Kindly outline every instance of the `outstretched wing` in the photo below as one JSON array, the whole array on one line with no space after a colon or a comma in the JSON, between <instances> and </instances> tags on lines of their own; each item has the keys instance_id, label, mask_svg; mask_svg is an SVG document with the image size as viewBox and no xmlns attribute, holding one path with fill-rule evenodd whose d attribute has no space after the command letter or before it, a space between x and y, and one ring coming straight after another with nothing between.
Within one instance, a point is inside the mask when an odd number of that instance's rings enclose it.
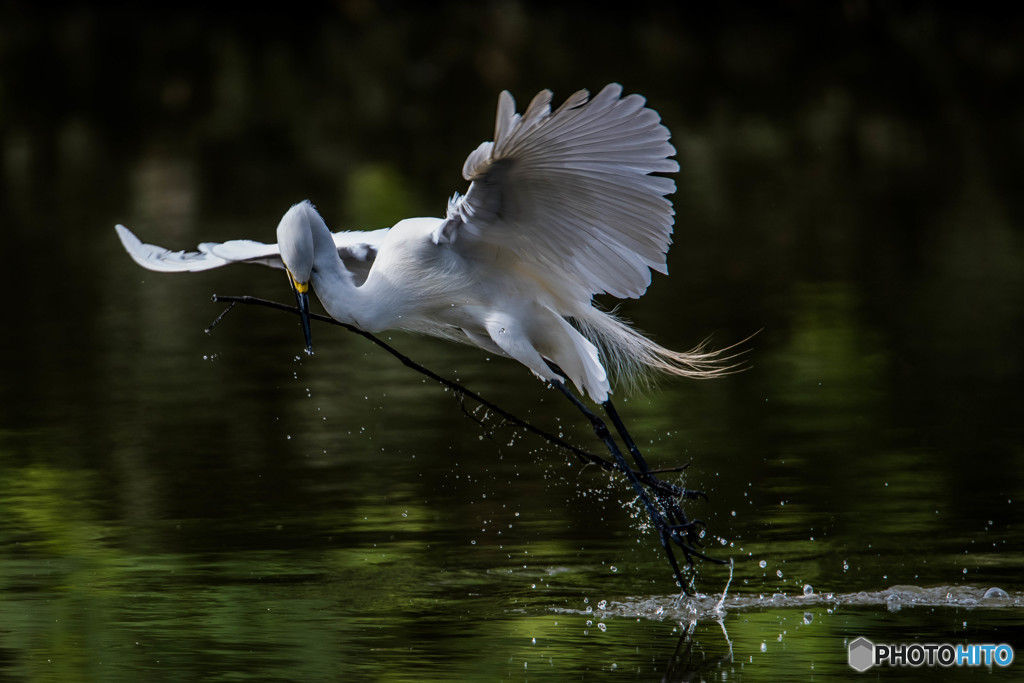
<instances>
[{"instance_id":1,"label":"outstretched wing","mask_svg":"<svg viewBox=\"0 0 1024 683\"><path fill-rule=\"evenodd\" d=\"M123 225L117 224L115 229L125 249L135 262L147 269L160 272L195 272L219 267L236 262L257 262L274 267L283 268L278 246L245 240L237 240L224 243L206 243L198 245L199 251L172 251L157 245L143 243L138 237ZM220 254L214 253L220 249Z\"/></svg>"},{"instance_id":2,"label":"outstretched wing","mask_svg":"<svg viewBox=\"0 0 1024 683\"><path fill-rule=\"evenodd\" d=\"M119 224L115 228L128 254L141 266L147 269L160 272L193 272L211 269L234 263L255 263L277 268L284 268L278 245L248 240L233 240L222 243L201 243L196 251L172 251L159 246L144 243L126 227ZM340 256L350 270L368 269L376 256L378 245L388 229L371 231L336 232L332 234Z\"/></svg>"},{"instance_id":3,"label":"outstretched wing","mask_svg":"<svg viewBox=\"0 0 1024 683\"><path fill-rule=\"evenodd\" d=\"M447 216L433 234L435 242L456 244L460 239L507 248L536 272L556 275L594 294L606 292L620 298L641 296L651 282L651 269L666 273L666 255L671 239L674 211L666 196L676 190L674 180L650 174L679 171L667 130L656 111L645 107L645 98L635 94L623 97L621 85L609 84L590 102L587 91L578 91L553 113L550 108L551 91L539 92L522 115L516 114L513 97L506 91L499 98L494 142L483 142L465 161L463 176L472 182L466 195L451 200Z\"/></svg>"}]
</instances>

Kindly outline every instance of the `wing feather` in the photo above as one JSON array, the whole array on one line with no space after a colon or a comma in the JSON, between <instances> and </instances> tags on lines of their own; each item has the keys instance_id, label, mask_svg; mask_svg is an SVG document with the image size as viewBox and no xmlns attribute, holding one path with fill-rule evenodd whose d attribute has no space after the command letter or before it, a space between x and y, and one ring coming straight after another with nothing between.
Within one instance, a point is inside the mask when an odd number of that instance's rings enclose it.
<instances>
[{"instance_id":1,"label":"wing feather","mask_svg":"<svg viewBox=\"0 0 1024 683\"><path fill-rule=\"evenodd\" d=\"M144 243L126 227L119 224L114 227L125 249L135 262L147 269L160 272L197 272L220 267L234 263L252 263L284 269L278 244L269 244L251 240L232 240L222 243L208 242L199 244L196 251L174 251L155 245ZM359 269L358 263L366 264L361 269L366 270L376 257L378 246L388 229L371 231L344 231L331 234L341 257L350 269Z\"/></svg>"},{"instance_id":2,"label":"wing feather","mask_svg":"<svg viewBox=\"0 0 1024 683\"><path fill-rule=\"evenodd\" d=\"M465 195L452 198L446 218L434 233L435 242L491 244L511 250L524 263L594 294L605 292L621 298L640 296L650 283L651 271L666 272L665 257L670 243L675 211L666 196L676 190L673 179L650 174L679 171L667 130L656 111L647 108L645 98L635 94L622 97L622 87L611 83L590 100L586 91L576 92L552 113L550 90L537 94L521 115L515 112L515 102L507 91L499 96L494 141L483 143L467 157L462 174L472 184Z\"/></svg>"},{"instance_id":3,"label":"wing feather","mask_svg":"<svg viewBox=\"0 0 1024 683\"><path fill-rule=\"evenodd\" d=\"M124 226L119 224L114 227L124 247L133 260L142 267L153 271L164 272L193 272L206 270L226 265L228 261L202 249L198 252L172 251L156 245L143 243L140 239Z\"/></svg>"}]
</instances>

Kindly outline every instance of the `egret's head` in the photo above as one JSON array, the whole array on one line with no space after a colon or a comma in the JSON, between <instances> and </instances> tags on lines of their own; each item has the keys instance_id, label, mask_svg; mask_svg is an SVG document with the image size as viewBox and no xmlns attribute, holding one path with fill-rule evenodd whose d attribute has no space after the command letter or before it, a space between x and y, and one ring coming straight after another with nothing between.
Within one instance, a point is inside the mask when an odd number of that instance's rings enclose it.
<instances>
[{"instance_id":1,"label":"egret's head","mask_svg":"<svg viewBox=\"0 0 1024 683\"><path fill-rule=\"evenodd\" d=\"M299 309L308 354L312 354L308 296L314 260L314 242L309 213L316 211L308 201L303 201L291 207L282 218L277 229L278 245Z\"/></svg>"}]
</instances>

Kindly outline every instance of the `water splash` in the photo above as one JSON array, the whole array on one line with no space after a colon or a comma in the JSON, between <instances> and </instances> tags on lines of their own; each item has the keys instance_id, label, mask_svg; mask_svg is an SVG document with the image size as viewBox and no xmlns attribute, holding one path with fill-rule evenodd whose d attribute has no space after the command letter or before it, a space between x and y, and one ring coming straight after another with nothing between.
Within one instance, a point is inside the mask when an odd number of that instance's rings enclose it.
<instances>
[{"instance_id":1,"label":"water splash","mask_svg":"<svg viewBox=\"0 0 1024 683\"><path fill-rule=\"evenodd\" d=\"M603 615L658 620L671 619L691 627L695 619L711 619L719 622L729 611L743 612L769 607L774 608L822 606L832 609L838 606L883 607L893 612L912 607L1005 608L1024 608L1024 592L1010 593L998 587L944 586L927 588L908 585L898 585L879 591L863 591L854 593L808 592L804 589L798 594L791 595L782 593L726 596L733 576L730 571L730 579L721 595L697 594L693 596L675 595L627 598L620 601L608 600ZM556 612L579 613L583 611L562 608L553 608Z\"/></svg>"},{"instance_id":2,"label":"water splash","mask_svg":"<svg viewBox=\"0 0 1024 683\"><path fill-rule=\"evenodd\" d=\"M734 563L733 558L729 558L729 577L720 598L714 608L714 613L718 615L724 616L725 612L724 605L727 597L728 591L734 576Z\"/></svg>"}]
</instances>

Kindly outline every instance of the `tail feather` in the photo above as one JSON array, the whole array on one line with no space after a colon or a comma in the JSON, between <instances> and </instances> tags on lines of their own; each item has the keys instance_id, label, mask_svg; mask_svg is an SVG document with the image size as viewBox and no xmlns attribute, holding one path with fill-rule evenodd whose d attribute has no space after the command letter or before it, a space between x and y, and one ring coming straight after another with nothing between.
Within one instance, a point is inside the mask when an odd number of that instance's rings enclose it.
<instances>
[{"instance_id":1,"label":"tail feather","mask_svg":"<svg viewBox=\"0 0 1024 683\"><path fill-rule=\"evenodd\" d=\"M601 358L611 377L613 386L617 385L629 391L652 384L662 374L699 379L708 379L743 370L739 357L744 352L731 353L738 344L719 349L708 349L708 340L703 341L691 350L683 352L667 349L648 338L613 313L593 309L594 315L570 319L571 323L598 348Z\"/></svg>"}]
</instances>

